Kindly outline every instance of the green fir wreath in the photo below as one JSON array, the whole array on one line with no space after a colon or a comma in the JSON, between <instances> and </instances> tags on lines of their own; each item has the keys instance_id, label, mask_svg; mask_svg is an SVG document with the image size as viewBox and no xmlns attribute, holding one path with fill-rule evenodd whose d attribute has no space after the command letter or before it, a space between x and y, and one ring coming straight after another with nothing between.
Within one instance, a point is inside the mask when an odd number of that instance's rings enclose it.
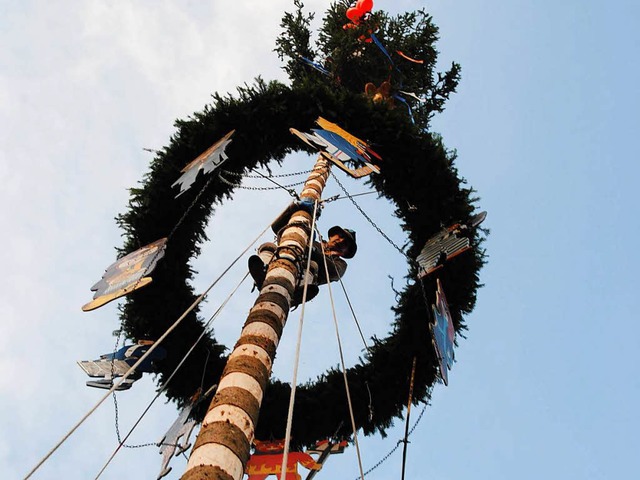
<instances>
[{"instance_id":1,"label":"green fir wreath","mask_svg":"<svg viewBox=\"0 0 640 480\"><path fill-rule=\"evenodd\" d=\"M307 148L289 132L290 126L308 132L319 115L337 124L362 139L375 139L375 149L384 160L381 173L366 180L378 193L396 205L395 213L409 239L404 251L409 259L415 259L428 238L445 226L470 220L476 200L454 166L455 154L445 148L439 136L429 132L429 119L440 110L459 82L460 66L454 63L445 73L435 73L437 28L424 10L392 17L378 10L356 28L343 28L347 3L341 0L330 7L323 20L316 48L311 48L310 16L304 13L302 4L295 0L296 12L285 14L276 50L285 63L291 85L257 79L252 85L239 88L236 96L213 95L214 103L187 120L176 121L177 130L167 147L158 152L139 188L132 188L128 210L116 218L126 237L120 253L124 255L169 234L199 193L200 197L170 240L166 253L153 272L153 284L129 295L120 312L127 338L158 337L195 301L190 263L200 252L200 246L207 240L205 229L215 209L231 198L233 187L215 175L203 191L206 180L200 176L194 186L176 200L173 185L183 167L229 131L235 128L234 140L228 147L225 169L242 176L253 168L281 162L287 154ZM435 279L427 276L420 285L415 264L408 260L408 285L399 295L389 336L374 340L369 351L358 364L347 370L356 425L367 434L385 431L402 412L409 391L409 374L414 355L417 359L413 402L427 402L439 371L427 324L431 317L423 292L434 302ZM336 434L345 438L352 434L341 372L330 369L313 382L297 387L292 437L296 445L308 445ZM472 252L457 257L440 270L457 332L464 328L462 315L473 310L484 256L479 233L474 234ZM217 383L226 362L226 347L205 336L165 390L168 397L184 405L201 384L202 366L208 357L205 385ZM290 385L272 378L265 395L255 437L264 439L284 437ZM163 384L204 329L196 308L163 343L169 355L159 365L158 384ZM380 84L387 80L394 91L410 92L405 102L374 101L364 93L366 83ZM391 62L376 43L366 40L372 31L391 56ZM324 69L324 73L310 66L310 61Z\"/></svg>"}]
</instances>

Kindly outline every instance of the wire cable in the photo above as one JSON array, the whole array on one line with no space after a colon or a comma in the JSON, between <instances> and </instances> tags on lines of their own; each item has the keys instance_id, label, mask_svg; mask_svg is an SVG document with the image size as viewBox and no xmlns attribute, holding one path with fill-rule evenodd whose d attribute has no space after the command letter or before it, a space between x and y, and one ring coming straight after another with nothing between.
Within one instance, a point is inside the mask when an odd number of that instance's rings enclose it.
<instances>
[{"instance_id":1,"label":"wire cable","mask_svg":"<svg viewBox=\"0 0 640 480\"><path fill-rule=\"evenodd\" d=\"M370 224L400 253L407 259L410 264L416 266L420 269L421 268L417 261L406 254L404 250L397 245L364 211L353 198L355 195L351 195L335 175L332 171L331 175L336 181L336 182L343 191L346 196ZM429 302L422 279L421 277L419 281L423 299L424 301L427 312L427 318L429 318Z\"/></svg>"},{"instance_id":2,"label":"wire cable","mask_svg":"<svg viewBox=\"0 0 640 480\"><path fill-rule=\"evenodd\" d=\"M213 314L204 326L203 331L190 348L168 378L161 389L160 389L152 400L126 435L120 442L100 471L95 478L96 480L102 475L122 446L126 447L125 442L137 427L151 407L160 396L166 389L168 385L181 367L205 335L209 326L217 317L248 276L248 271L229 295ZM158 445L155 443L150 444L145 444L145 446L150 445Z\"/></svg>"},{"instance_id":3,"label":"wire cable","mask_svg":"<svg viewBox=\"0 0 640 480\"><path fill-rule=\"evenodd\" d=\"M190 212L199 201L204 192L211 183L215 177L211 176L203 186L179 219L167 236L166 244L168 244L175 233L184 221ZM130 289L130 291L134 291L145 276L150 268L155 265L156 260L164 249L157 249L142 273ZM120 341L124 331L123 326L124 319L121 319L119 328L111 360L111 380L114 376L116 355ZM114 404L116 419L116 433L119 442L120 440L120 434L118 426L118 405L115 391L112 393Z\"/></svg>"},{"instance_id":4,"label":"wire cable","mask_svg":"<svg viewBox=\"0 0 640 480\"><path fill-rule=\"evenodd\" d=\"M321 203L329 203L335 201L345 199L350 197L345 196L341 196L338 194L321 201L323 202ZM379 192L371 191L369 192L364 192L356 194L351 194L350 196L351 198L361 196L375 194Z\"/></svg>"},{"instance_id":5,"label":"wire cable","mask_svg":"<svg viewBox=\"0 0 640 480\"><path fill-rule=\"evenodd\" d=\"M313 239L313 235L309 235L309 249L307 257L306 272L305 270L301 309L299 318L299 322L294 364L293 377L291 383L291 390L287 420L285 438L283 457L280 480L284 480L286 473L286 468L288 457L291 434L294 404L295 404L295 397L297 382L297 378L300 354L300 349L302 338L302 333L305 309L308 287L308 278L310 270L312 252L314 244ZM317 199L314 203L314 207L312 219L311 232L314 232L318 206Z\"/></svg>"},{"instance_id":6,"label":"wire cable","mask_svg":"<svg viewBox=\"0 0 640 480\"><path fill-rule=\"evenodd\" d=\"M349 193L336 176L332 171L331 175L339 186L342 189L346 196L359 211L374 228L400 253L405 257L409 259L409 261L413 262L413 260L409 258L401 247L400 247L387 235L381 229L364 211L353 199L354 196Z\"/></svg>"},{"instance_id":7,"label":"wire cable","mask_svg":"<svg viewBox=\"0 0 640 480\"><path fill-rule=\"evenodd\" d=\"M383 464L399 447L403 442L401 438L392 449L380 460L374 465L366 471L364 473L365 477ZM417 419L412 428L407 432L409 437L413 432L422 419L428 405L429 404L425 404ZM360 477L356 477L355 480L360 480Z\"/></svg>"},{"instance_id":8,"label":"wire cable","mask_svg":"<svg viewBox=\"0 0 640 480\"><path fill-rule=\"evenodd\" d=\"M347 399L354 438L354 442L356 449L361 478L363 480L364 476L362 462L354 416L347 376L342 347L340 337L336 312L335 309L335 305L330 284L330 278L323 244L320 240L321 251L324 261L325 276L326 276L335 329L338 345Z\"/></svg>"},{"instance_id":9,"label":"wire cable","mask_svg":"<svg viewBox=\"0 0 640 480\"><path fill-rule=\"evenodd\" d=\"M182 321L206 296L209 292L218 282L257 241L270 227L269 224L242 252L222 273L187 309L147 351L136 362L118 381L114 383L107 393L65 434L62 438L36 465L26 476L23 480L28 480L44 463L97 409L127 378L134 373L136 369L162 342Z\"/></svg>"},{"instance_id":10,"label":"wire cable","mask_svg":"<svg viewBox=\"0 0 640 480\"><path fill-rule=\"evenodd\" d=\"M367 351L370 352L370 349L366 341L356 314L344 284L341 277L339 280L341 286L347 302L360 336Z\"/></svg>"}]
</instances>

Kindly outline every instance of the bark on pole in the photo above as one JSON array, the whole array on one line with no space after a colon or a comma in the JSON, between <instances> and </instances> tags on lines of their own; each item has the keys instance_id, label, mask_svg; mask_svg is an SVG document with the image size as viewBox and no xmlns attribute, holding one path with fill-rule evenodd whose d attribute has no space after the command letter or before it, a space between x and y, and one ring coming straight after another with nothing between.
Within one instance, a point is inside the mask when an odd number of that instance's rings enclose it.
<instances>
[{"instance_id":1,"label":"bark on pole","mask_svg":"<svg viewBox=\"0 0 640 480\"><path fill-rule=\"evenodd\" d=\"M311 226L312 218L308 212L300 210L294 212L280 239L276 256L269 266L264 284L244 324L241 335L230 356L220 379L217 392L212 400L181 480L241 480L249 457L264 392L270 376L277 346L287 319L293 295L303 264L302 259L312 238ZM331 168L329 162L319 155L313 170L305 183L300 196L319 201Z\"/></svg>"}]
</instances>

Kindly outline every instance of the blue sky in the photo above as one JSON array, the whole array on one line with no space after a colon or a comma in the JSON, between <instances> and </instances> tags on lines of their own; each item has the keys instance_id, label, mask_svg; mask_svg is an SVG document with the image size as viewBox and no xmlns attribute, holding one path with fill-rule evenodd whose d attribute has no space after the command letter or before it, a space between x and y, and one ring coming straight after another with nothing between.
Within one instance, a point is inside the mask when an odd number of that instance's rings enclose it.
<instances>
[{"instance_id":1,"label":"blue sky","mask_svg":"<svg viewBox=\"0 0 640 480\"><path fill-rule=\"evenodd\" d=\"M398 12L425 6L440 28L439 52L443 69L453 60L462 64L462 83L443 114L435 118L432 126L459 155L458 170L478 192L491 234L485 245L489 255L476 310L466 319L470 330L459 342L449 387L438 386L409 446L407 478L462 479L553 478L576 479L630 478L638 469L640 381L636 375L639 341L636 307L638 215L634 193L638 174L635 143L640 105L638 60L640 7L633 1L548 1L476 2L464 0L378 2L374 7ZM126 207L128 189L141 179L152 156L141 149L167 145L173 122L203 108L214 91L227 92L258 75L283 79L276 54L271 53L282 12L290 7L290 1L215 3L70 1L51 3L34 0L0 6L0 125L0 203L5 227L0 250L5 273L0 282L0 429L0 470L6 478L21 478L99 398L101 392L84 387L85 378L75 362L112 350L117 313L115 303L88 314L79 310L90 298L89 288L112 261L121 236L112 218ZM344 200L324 210L322 229L334 223L355 226L361 246L346 279L367 335L385 333L393 298L386 275L404 276L404 262ZM225 259L235 255L289 199L283 192L270 192L262 198L245 190L215 216L210 243L196 263L200 290L218 274ZM93 478L115 445L113 404L108 401L40 470L34 478ZM324 347L333 331L319 302L309 305L303 350L324 352L319 372L316 357L302 359L301 375L306 379L337 363L334 347ZM152 479L161 466L155 448L122 451L103 478L119 478L132 470ZM147 377L118 397L123 431L153 397L153 382ZM134 444L158 440L177 414L173 406L159 402L134 437ZM247 287L215 329L228 345L237 334L251 298ZM386 439L361 439L364 468L374 465L403 435L400 421ZM361 205L397 243L403 240L387 206L369 197L361 197ZM357 478L354 447L331 461L316 478ZM288 379L297 319L292 314L275 367L278 377ZM361 344L347 319L342 332L349 363L356 360ZM400 451L367 478L400 478ZM241 265L206 304L211 311L243 273ZM303 171L311 160L295 157L282 170ZM179 478L186 461L176 457L170 479ZM320 15L327 1L315 0L306 4ZM224 237L230 227L237 233L233 243ZM352 193L365 186L348 183Z\"/></svg>"}]
</instances>

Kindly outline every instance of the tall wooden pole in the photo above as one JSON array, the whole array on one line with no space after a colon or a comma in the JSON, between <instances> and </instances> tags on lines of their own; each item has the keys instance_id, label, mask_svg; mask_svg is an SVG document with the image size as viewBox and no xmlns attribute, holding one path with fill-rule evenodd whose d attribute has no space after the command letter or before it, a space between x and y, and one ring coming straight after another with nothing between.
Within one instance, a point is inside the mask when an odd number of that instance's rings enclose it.
<instances>
[{"instance_id":1,"label":"tall wooden pole","mask_svg":"<svg viewBox=\"0 0 640 480\"><path fill-rule=\"evenodd\" d=\"M277 256L270 264L261 291L244 324L241 335L230 356L220 379L217 392L212 400L181 480L241 480L249 457L262 400L271 372L276 350L287 318L299 275L304 267L302 259L312 238L311 225L313 220L306 210L298 210L292 214L290 221L281 236ZM301 197L319 201L330 171L330 163L320 155L302 190Z\"/></svg>"}]
</instances>

